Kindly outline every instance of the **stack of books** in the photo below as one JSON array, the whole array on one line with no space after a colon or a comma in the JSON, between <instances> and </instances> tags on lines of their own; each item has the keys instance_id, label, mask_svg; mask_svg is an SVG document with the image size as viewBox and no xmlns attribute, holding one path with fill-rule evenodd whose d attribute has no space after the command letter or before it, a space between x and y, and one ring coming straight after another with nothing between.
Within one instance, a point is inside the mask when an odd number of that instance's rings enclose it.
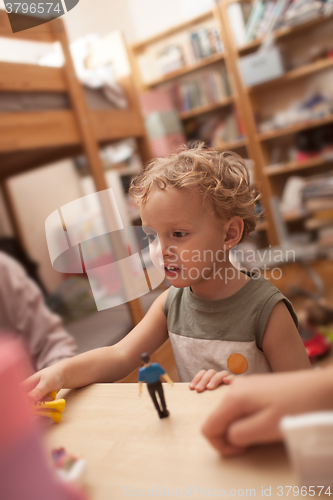
<instances>
[{"instance_id":1,"label":"stack of books","mask_svg":"<svg viewBox=\"0 0 333 500\"><path fill-rule=\"evenodd\" d=\"M333 171L328 174L324 174L318 175L308 178L302 192L305 209L313 215L308 219L305 222L306 229L311 230L315 230L317 233L318 242L321 247L333 246Z\"/></svg>"},{"instance_id":2,"label":"stack of books","mask_svg":"<svg viewBox=\"0 0 333 500\"><path fill-rule=\"evenodd\" d=\"M164 75L179 69L185 65L184 56L182 47L179 45L171 45L166 47L159 51L156 57L156 63L159 74Z\"/></svg>"},{"instance_id":3,"label":"stack of books","mask_svg":"<svg viewBox=\"0 0 333 500\"><path fill-rule=\"evenodd\" d=\"M195 60L199 60L210 56L214 54L223 52L223 45L220 36L219 31L217 27L212 27L210 28L201 28L194 32L190 32L190 38L193 52Z\"/></svg>"},{"instance_id":4,"label":"stack of books","mask_svg":"<svg viewBox=\"0 0 333 500\"><path fill-rule=\"evenodd\" d=\"M180 112L189 110L212 103L217 103L222 101L232 94L231 92L226 70L224 67L222 69L218 69L202 72L201 74L190 79L175 81L170 88L177 108Z\"/></svg>"},{"instance_id":5,"label":"stack of books","mask_svg":"<svg viewBox=\"0 0 333 500\"><path fill-rule=\"evenodd\" d=\"M228 143L243 139L245 134L243 125L239 115L235 107L232 112L228 114L224 117L219 119L219 122L215 128L213 135L212 142L212 146L219 149L228 147Z\"/></svg>"},{"instance_id":6,"label":"stack of books","mask_svg":"<svg viewBox=\"0 0 333 500\"><path fill-rule=\"evenodd\" d=\"M273 30L286 26L299 24L321 16L327 8L327 3L331 3L331 0L326 1L322 0L314 2L311 0L255 0L249 17L246 24L244 36L245 42L249 42L254 39L263 36Z\"/></svg>"}]
</instances>

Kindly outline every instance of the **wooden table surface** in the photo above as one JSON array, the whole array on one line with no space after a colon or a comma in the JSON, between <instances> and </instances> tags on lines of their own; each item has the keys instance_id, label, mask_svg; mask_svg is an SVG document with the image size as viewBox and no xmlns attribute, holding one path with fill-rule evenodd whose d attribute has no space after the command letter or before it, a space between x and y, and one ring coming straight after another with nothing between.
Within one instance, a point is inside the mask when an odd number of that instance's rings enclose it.
<instances>
[{"instance_id":1,"label":"wooden table surface","mask_svg":"<svg viewBox=\"0 0 333 500\"><path fill-rule=\"evenodd\" d=\"M199 432L206 417L227 391L228 387L221 387L216 391L199 394L188 389L188 385L178 383L172 387L164 383L167 404L171 414L167 419L159 419L146 389L139 399L137 384L98 384L74 391L61 391L60 395L68 401L60 424L51 426L46 433L47 449L65 446L66 451L85 458L87 463L87 472L85 476L86 492L91 500L114 500L137 497L149 498L177 496L181 498L264 497L269 493L267 489L271 487L271 498L285 498L277 496L277 486L297 485L296 479L290 468L284 447L280 444L254 447L242 456L223 460ZM263 487L266 491L266 495L261 492Z\"/></svg>"}]
</instances>

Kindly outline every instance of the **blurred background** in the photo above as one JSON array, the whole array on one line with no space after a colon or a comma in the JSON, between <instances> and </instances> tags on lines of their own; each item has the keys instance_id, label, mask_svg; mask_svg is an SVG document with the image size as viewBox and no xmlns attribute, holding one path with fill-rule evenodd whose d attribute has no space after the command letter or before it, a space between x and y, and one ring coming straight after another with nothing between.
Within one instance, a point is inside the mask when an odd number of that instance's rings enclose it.
<instances>
[{"instance_id":1,"label":"blurred background","mask_svg":"<svg viewBox=\"0 0 333 500\"><path fill-rule=\"evenodd\" d=\"M315 362L330 351L333 332L333 1L296 0L213 1L209 0L82 0L60 19L13 34L4 9L7 2L0 1L0 249L19 261L41 289L47 306L63 318L66 330L75 337L79 352L118 341L138 322L155 297L169 285L166 280L153 291L129 303L98 312L86 274L55 271L52 267L45 237L45 221L50 214L73 201L109 187L113 189L121 227L141 224L138 210L128 194L130 179L153 157L166 156L186 142L201 140L218 149L235 151L246 160L254 187L260 196L257 206L258 222L256 230L234 255L234 265L259 268L292 301L301 319L301 331L311 359ZM177 380L171 350L167 344L157 355L172 377ZM91 238L94 212L80 221L81 241ZM33 14L32 4L28 2L26 12L18 12L19 17ZM93 258L102 259L101 249L92 248ZM116 276L109 292L118 296Z\"/></svg>"}]
</instances>

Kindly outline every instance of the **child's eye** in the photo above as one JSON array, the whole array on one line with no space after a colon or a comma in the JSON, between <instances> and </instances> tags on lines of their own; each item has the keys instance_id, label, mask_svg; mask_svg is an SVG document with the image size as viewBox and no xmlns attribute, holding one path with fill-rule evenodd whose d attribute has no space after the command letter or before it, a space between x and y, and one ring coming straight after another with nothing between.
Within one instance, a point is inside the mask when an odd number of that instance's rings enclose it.
<instances>
[{"instance_id":1,"label":"child's eye","mask_svg":"<svg viewBox=\"0 0 333 500\"><path fill-rule=\"evenodd\" d=\"M156 241L154 240L158 237L157 236L153 234L149 234L145 236L144 239L144 240L148 240L150 242Z\"/></svg>"},{"instance_id":2,"label":"child's eye","mask_svg":"<svg viewBox=\"0 0 333 500\"><path fill-rule=\"evenodd\" d=\"M180 238L186 236L186 234L188 233L184 232L177 231L172 234L177 238Z\"/></svg>"}]
</instances>

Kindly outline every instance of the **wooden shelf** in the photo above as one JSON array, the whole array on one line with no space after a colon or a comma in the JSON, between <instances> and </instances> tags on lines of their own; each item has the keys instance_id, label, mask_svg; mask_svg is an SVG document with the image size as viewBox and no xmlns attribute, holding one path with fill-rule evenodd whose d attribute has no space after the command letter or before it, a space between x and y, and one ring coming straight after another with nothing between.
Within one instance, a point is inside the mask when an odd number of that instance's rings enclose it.
<instances>
[{"instance_id":1,"label":"wooden shelf","mask_svg":"<svg viewBox=\"0 0 333 500\"><path fill-rule=\"evenodd\" d=\"M218 53L208 57L200 60L193 64L189 66L185 66L175 71L173 71L157 79L150 82L143 82L145 88L152 88L156 86L171 80L190 73L197 70L205 67L219 61L223 60L225 57L225 52L221 53Z\"/></svg>"},{"instance_id":2,"label":"wooden shelf","mask_svg":"<svg viewBox=\"0 0 333 500\"><path fill-rule=\"evenodd\" d=\"M211 103L208 104L203 106L199 106L191 109L187 111L183 111L179 113L180 119L185 120L199 115L225 107L233 103L235 99L231 96L226 98L222 101Z\"/></svg>"},{"instance_id":3,"label":"wooden shelf","mask_svg":"<svg viewBox=\"0 0 333 500\"><path fill-rule=\"evenodd\" d=\"M173 35L179 31L181 31L194 25L204 21L210 17L213 17L213 12L214 11L210 10L206 12L189 20L179 24L168 29L153 36L136 43L132 45L132 50L136 52L143 51L149 45L160 41L168 37Z\"/></svg>"},{"instance_id":4,"label":"wooden shelf","mask_svg":"<svg viewBox=\"0 0 333 500\"><path fill-rule=\"evenodd\" d=\"M333 57L331 58L323 59L310 64L306 65L287 72L282 76L273 80L251 87L248 87L248 91L251 92L268 88L290 82L308 75L314 74L318 72L323 71L329 68L333 67Z\"/></svg>"},{"instance_id":5,"label":"wooden shelf","mask_svg":"<svg viewBox=\"0 0 333 500\"><path fill-rule=\"evenodd\" d=\"M308 215L308 213L304 212L291 212L283 215L283 220L286 222L291 222L301 220L307 217Z\"/></svg>"},{"instance_id":6,"label":"wooden shelf","mask_svg":"<svg viewBox=\"0 0 333 500\"><path fill-rule=\"evenodd\" d=\"M274 39L278 39L292 35L306 30L320 24L333 18L333 14L329 16L321 16L308 22L297 25L296 26L284 27L274 31L273 34ZM239 53L247 52L258 47L264 41L265 37L260 37L245 45L237 48Z\"/></svg>"},{"instance_id":7,"label":"wooden shelf","mask_svg":"<svg viewBox=\"0 0 333 500\"><path fill-rule=\"evenodd\" d=\"M243 139L239 139L234 141L228 142L222 142L222 141L217 144L216 148L222 150L232 150L244 147L246 147L248 142L247 141L244 137Z\"/></svg>"},{"instance_id":8,"label":"wooden shelf","mask_svg":"<svg viewBox=\"0 0 333 500\"><path fill-rule=\"evenodd\" d=\"M305 130L318 127L322 125L328 124L333 122L333 113L327 116L298 123L291 126L279 129L275 129L270 131L257 134L257 140L262 141L270 140L287 135L293 134L303 130Z\"/></svg>"},{"instance_id":9,"label":"wooden shelf","mask_svg":"<svg viewBox=\"0 0 333 500\"><path fill-rule=\"evenodd\" d=\"M293 161L282 164L269 166L265 168L265 172L268 176L272 176L289 173L296 171L310 168L317 167L333 162L333 158L319 156L302 162Z\"/></svg>"},{"instance_id":10,"label":"wooden shelf","mask_svg":"<svg viewBox=\"0 0 333 500\"><path fill-rule=\"evenodd\" d=\"M255 230L257 232L266 231L268 226L266 221L262 221L262 222L257 223Z\"/></svg>"}]
</instances>

